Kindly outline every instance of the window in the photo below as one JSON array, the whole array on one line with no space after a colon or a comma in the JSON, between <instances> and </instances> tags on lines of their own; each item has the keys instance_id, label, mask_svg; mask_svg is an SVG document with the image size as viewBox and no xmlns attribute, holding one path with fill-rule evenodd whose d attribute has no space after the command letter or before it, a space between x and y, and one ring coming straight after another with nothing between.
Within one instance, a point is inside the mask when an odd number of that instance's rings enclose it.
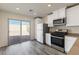
<instances>
[{"instance_id":1,"label":"window","mask_svg":"<svg viewBox=\"0 0 79 59\"><path fill-rule=\"evenodd\" d=\"M9 36L18 36L23 35L21 36L26 35L30 35L30 21L26 21L14 20L9 20Z\"/></svg>"}]
</instances>

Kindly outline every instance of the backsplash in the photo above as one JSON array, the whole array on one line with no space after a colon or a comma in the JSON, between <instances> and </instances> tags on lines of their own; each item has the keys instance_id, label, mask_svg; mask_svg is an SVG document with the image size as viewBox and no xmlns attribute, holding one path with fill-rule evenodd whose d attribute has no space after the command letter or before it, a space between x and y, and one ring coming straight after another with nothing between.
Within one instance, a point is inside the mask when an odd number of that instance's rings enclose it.
<instances>
[{"instance_id":1,"label":"backsplash","mask_svg":"<svg viewBox=\"0 0 79 59\"><path fill-rule=\"evenodd\" d=\"M50 32L52 32L57 29L68 29L68 32L71 33L75 33L79 34L79 26L68 26L70 27L62 26L55 26L57 27L50 28Z\"/></svg>"}]
</instances>

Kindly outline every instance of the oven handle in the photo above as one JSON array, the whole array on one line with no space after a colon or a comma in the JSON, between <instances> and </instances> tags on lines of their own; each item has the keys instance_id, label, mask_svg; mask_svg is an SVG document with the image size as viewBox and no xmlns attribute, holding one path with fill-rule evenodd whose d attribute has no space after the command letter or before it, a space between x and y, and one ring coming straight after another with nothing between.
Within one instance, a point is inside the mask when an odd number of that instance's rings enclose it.
<instances>
[{"instance_id":1,"label":"oven handle","mask_svg":"<svg viewBox=\"0 0 79 59\"><path fill-rule=\"evenodd\" d=\"M54 36L50 36L53 37L60 39L64 39L65 38Z\"/></svg>"}]
</instances>

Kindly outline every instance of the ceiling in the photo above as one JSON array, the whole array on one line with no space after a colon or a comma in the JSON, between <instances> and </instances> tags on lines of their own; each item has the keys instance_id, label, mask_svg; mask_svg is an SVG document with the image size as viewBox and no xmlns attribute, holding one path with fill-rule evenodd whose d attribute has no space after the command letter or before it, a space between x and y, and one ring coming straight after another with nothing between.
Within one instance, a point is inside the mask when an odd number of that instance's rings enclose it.
<instances>
[{"instance_id":1,"label":"ceiling","mask_svg":"<svg viewBox=\"0 0 79 59\"><path fill-rule=\"evenodd\" d=\"M49 3L4 3L0 3L0 10L9 12L14 13L25 15L29 16L38 17L43 17L47 15L51 12L60 8L61 8L75 4L73 3L50 3L51 5L53 6L49 7L48 6ZM21 8L18 10L16 10L16 8ZM32 11L30 13L29 10L32 9Z\"/></svg>"}]
</instances>

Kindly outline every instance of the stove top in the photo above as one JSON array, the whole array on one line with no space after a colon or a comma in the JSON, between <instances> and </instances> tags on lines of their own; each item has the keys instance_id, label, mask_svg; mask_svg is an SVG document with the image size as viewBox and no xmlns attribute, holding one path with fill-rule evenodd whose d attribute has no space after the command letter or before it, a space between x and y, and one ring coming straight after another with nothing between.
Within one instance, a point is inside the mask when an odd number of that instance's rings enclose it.
<instances>
[{"instance_id":1,"label":"stove top","mask_svg":"<svg viewBox=\"0 0 79 59\"><path fill-rule=\"evenodd\" d=\"M62 37L63 37L68 34L66 33L68 32L54 32L50 34L53 36Z\"/></svg>"}]
</instances>

